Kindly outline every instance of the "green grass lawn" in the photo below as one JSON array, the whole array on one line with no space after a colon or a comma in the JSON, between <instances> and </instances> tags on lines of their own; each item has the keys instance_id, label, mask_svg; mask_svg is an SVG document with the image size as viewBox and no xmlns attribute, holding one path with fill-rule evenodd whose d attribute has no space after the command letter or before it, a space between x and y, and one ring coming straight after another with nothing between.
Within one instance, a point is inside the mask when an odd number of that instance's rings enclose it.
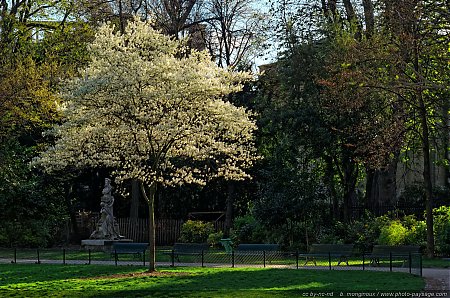
<instances>
[{"instance_id":1,"label":"green grass lawn","mask_svg":"<svg viewBox=\"0 0 450 298\"><path fill-rule=\"evenodd\" d=\"M161 297L277 297L296 296L306 292L328 292L333 291L336 297L342 292L351 291L355 292L370 291L420 291L424 286L423 278L403 273L397 273L362 271L291 270L286 269L240 268L197 268L191 267L159 268L158 275L143 275L146 269L126 266L60 265L50 265L0 264L0 297Z\"/></svg>"}]
</instances>

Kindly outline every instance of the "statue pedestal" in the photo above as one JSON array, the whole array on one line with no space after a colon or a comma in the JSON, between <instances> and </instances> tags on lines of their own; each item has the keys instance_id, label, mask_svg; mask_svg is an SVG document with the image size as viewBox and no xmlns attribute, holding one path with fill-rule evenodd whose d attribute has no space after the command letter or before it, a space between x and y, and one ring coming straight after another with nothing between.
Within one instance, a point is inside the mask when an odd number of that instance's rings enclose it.
<instances>
[{"instance_id":1,"label":"statue pedestal","mask_svg":"<svg viewBox=\"0 0 450 298\"><path fill-rule=\"evenodd\" d=\"M81 245L85 250L100 251L111 252L112 247L113 243L121 242L124 243L129 243L134 241L131 239L108 240L106 239L86 239L81 241Z\"/></svg>"}]
</instances>

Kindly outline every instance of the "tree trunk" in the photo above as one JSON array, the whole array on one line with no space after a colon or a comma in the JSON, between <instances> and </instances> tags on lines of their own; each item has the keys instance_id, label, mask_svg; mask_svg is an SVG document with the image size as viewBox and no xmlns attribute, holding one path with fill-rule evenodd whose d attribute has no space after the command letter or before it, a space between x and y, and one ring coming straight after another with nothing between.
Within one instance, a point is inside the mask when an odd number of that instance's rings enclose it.
<instances>
[{"instance_id":1,"label":"tree trunk","mask_svg":"<svg viewBox=\"0 0 450 298\"><path fill-rule=\"evenodd\" d=\"M427 119L427 113L424 101L421 92L418 96L420 108L420 116L422 128L422 140L423 162L424 169L423 170L423 175L425 191L426 211L427 242L427 254L430 258L434 257L434 227L432 210L433 208L432 182L431 175L430 145L428 126Z\"/></svg>"},{"instance_id":2,"label":"tree trunk","mask_svg":"<svg viewBox=\"0 0 450 298\"><path fill-rule=\"evenodd\" d=\"M373 5L372 0L363 0L364 16L366 27L366 36L369 37L373 34L375 25Z\"/></svg>"},{"instance_id":3,"label":"tree trunk","mask_svg":"<svg viewBox=\"0 0 450 298\"><path fill-rule=\"evenodd\" d=\"M154 210L154 206L156 191L156 182L152 182L149 187L148 194L147 194L144 183L141 181L139 182L142 195L146 201L148 205L149 217L149 272L153 272L156 271L156 244L155 229L156 231L155 223Z\"/></svg>"},{"instance_id":4,"label":"tree trunk","mask_svg":"<svg viewBox=\"0 0 450 298\"><path fill-rule=\"evenodd\" d=\"M72 241L74 241L78 242L80 239L80 233L76 218L76 215L74 207L71 201L71 199L73 192L73 183L68 183L70 184L66 185L66 189L65 200L73 230L75 239L70 239L72 243Z\"/></svg>"},{"instance_id":5,"label":"tree trunk","mask_svg":"<svg viewBox=\"0 0 450 298\"><path fill-rule=\"evenodd\" d=\"M423 97L423 93L421 86L423 85L419 78L418 82L416 82L418 86L415 95L417 98L419 109L420 124L422 129L421 133L423 157L423 175L425 192L426 212L427 247L427 254L430 258L434 257L434 252L435 248L434 243L434 233L433 212L432 214L433 204L432 182L431 173L430 144L430 138L429 133L427 108ZM417 42L418 38L414 38L414 46L413 50L414 56L414 68L417 73L421 73L419 58L418 47Z\"/></svg>"},{"instance_id":6,"label":"tree trunk","mask_svg":"<svg viewBox=\"0 0 450 298\"><path fill-rule=\"evenodd\" d=\"M356 16L354 8L350 0L343 0L344 6L346 11L347 19L350 23L351 22L356 20Z\"/></svg>"},{"instance_id":7,"label":"tree trunk","mask_svg":"<svg viewBox=\"0 0 450 298\"><path fill-rule=\"evenodd\" d=\"M120 31L123 35L125 32L125 22L123 14L122 1L123 0L119 0L119 19Z\"/></svg>"},{"instance_id":8,"label":"tree trunk","mask_svg":"<svg viewBox=\"0 0 450 298\"><path fill-rule=\"evenodd\" d=\"M139 216L139 206L140 190L139 181L135 179L133 179L131 183L131 195L130 214L130 218L134 220L138 218Z\"/></svg>"},{"instance_id":9,"label":"tree trunk","mask_svg":"<svg viewBox=\"0 0 450 298\"><path fill-rule=\"evenodd\" d=\"M350 222L351 218L350 210L353 202L356 196L356 185L358 174L358 166L349 158L344 158L343 163L344 172L343 174L344 182L343 180L344 192L344 204L343 221L347 223Z\"/></svg>"},{"instance_id":10,"label":"tree trunk","mask_svg":"<svg viewBox=\"0 0 450 298\"><path fill-rule=\"evenodd\" d=\"M327 155L325 156L326 170L325 168L326 174L324 178L325 180L326 187L331 198L329 199L331 200L330 205L330 215L333 220L337 220L339 217L339 203L336 191L334 178L335 174L332 158Z\"/></svg>"},{"instance_id":11,"label":"tree trunk","mask_svg":"<svg viewBox=\"0 0 450 298\"><path fill-rule=\"evenodd\" d=\"M373 170L369 169L367 170L366 193L366 206L373 214L377 216L381 215L380 206L385 205L390 205L394 203L396 196L397 192L396 183L397 165L398 159L398 153L396 152L395 157L386 169Z\"/></svg>"},{"instance_id":12,"label":"tree trunk","mask_svg":"<svg viewBox=\"0 0 450 298\"><path fill-rule=\"evenodd\" d=\"M234 197L235 189L235 185L233 181L228 181L228 192L226 208L225 221L225 226L224 237L227 238L230 236L230 230L232 226L233 215Z\"/></svg>"}]
</instances>

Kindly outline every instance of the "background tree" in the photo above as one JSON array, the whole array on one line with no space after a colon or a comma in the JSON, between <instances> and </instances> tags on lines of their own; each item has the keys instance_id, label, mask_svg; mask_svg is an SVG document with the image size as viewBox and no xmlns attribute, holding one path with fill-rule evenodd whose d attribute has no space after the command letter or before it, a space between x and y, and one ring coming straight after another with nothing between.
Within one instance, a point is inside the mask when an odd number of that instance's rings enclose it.
<instances>
[{"instance_id":1,"label":"background tree","mask_svg":"<svg viewBox=\"0 0 450 298\"><path fill-rule=\"evenodd\" d=\"M408 0L400 2L386 1L380 1L384 5L383 16L384 29L391 35L391 42L397 46L400 52L400 60L396 65L398 73L395 82L394 88L399 94L409 117L409 131L418 142L423 162L423 183L425 191L427 234L427 250L430 257L434 256L434 239L432 210L433 206L433 188L431 168L432 163L431 152L433 148L433 140L437 136L441 135L440 130L448 131L448 124L447 115L442 119L441 114L448 114L448 105L449 53L446 49L448 42L450 23L449 3L445 1L431 1ZM448 134L444 133L444 139L448 139Z\"/></svg>"},{"instance_id":2,"label":"background tree","mask_svg":"<svg viewBox=\"0 0 450 298\"><path fill-rule=\"evenodd\" d=\"M72 14L74 6L72 1L0 1L0 160L0 173L0 203L4 208L0 229L9 227L5 234L14 237L4 241L9 244L33 246L50 244L60 240L56 230L67 220L67 210L64 206L64 192L59 182L53 181L49 177L29 169L28 164L37 153L41 145L45 140L42 136L42 131L47 129L54 123L60 121L60 114L58 110L60 99L56 92L55 87L61 79L75 75L78 67L86 63L84 42L89 39L90 30L87 25L75 21ZM34 235L42 235L40 242Z\"/></svg>"},{"instance_id":3,"label":"background tree","mask_svg":"<svg viewBox=\"0 0 450 298\"><path fill-rule=\"evenodd\" d=\"M258 12L254 7L254 2L250 0L233 0L229 1L209 0L204 3L203 14L203 18L208 25L205 29L204 36L204 40L207 48L210 54L220 67L226 67L246 69L252 64L251 59L258 55L254 52L261 46L260 41L263 36L262 31L264 24L262 13Z\"/></svg>"},{"instance_id":4,"label":"background tree","mask_svg":"<svg viewBox=\"0 0 450 298\"><path fill-rule=\"evenodd\" d=\"M223 96L240 88L239 82L248 76L242 73L232 73L215 66L206 53L193 51L187 54L185 45L153 30L148 23L136 21L129 24L124 34L114 33L114 28L106 26L101 27L91 47L92 62L85 72L83 78L72 82L65 95L70 99L65 110L66 121L53 130L58 138L56 144L41 155L39 162L48 170L60 169L69 165L86 166L104 166L116 169L114 173L119 181L127 179L138 179L142 193L148 204L150 220L150 270L155 270L154 202L157 185L181 185L185 183L205 184L210 177L222 177L239 180L248 177L244 169L250 166L255 158L253 146L253 132L256 128L246 111L221 100Z\"/></svg>"}]
</instances>

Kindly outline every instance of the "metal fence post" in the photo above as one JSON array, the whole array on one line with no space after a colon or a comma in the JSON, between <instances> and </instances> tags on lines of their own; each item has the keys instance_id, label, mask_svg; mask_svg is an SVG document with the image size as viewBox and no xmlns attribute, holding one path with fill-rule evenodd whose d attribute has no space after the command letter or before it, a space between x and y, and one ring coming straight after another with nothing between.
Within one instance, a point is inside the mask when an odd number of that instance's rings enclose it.
<instances>
[{"instance_id":1,"label":"metal fence post","mask_svg":"<svg viewBox=\"0 0 450 298\"><path fill-rule=\"evenodd\" d=\"M41 263L40 260L40 256L39 247L37 250L37 262L35 263L40 264Z\"/></svg>"},{"instance_id":2,"label":"metal fence post","mask_svg":"<svg viewBox=\"0 0 450 298\"><path fill-rule=\"evenodd\" d=\"M66 251L67 250L63 249L63 265L67 264L66 263Z\"/></svg>"},{"instance_id":3,"label":"metal fence post","mask_svg":"<svg viewBox=\"0 0 450 298\"><path fill-rule=\"evenodd\" d=\"M363 251L362 258L362 269L365 270L365 254Z\"/></svg>"},{"instance_id":4,"label":"metal fence post","mask_svg":"<svg viewBox=\"0 0 450 298\"><path fill-rule=\"evenodd\" d=\"M171 266L174 267L174 260L175 256L174 249L172 249L171 254Z\"/></svg>"},{"instance_id":5,"label":"metal fence post","mask_svg":"<svg viewBox=\"0 0 450 298\"><path fill-rule=\"evenodd\" d=\"M296 269L299 269L299 253L297 249L296 254Z\"/></svg>"},{"instance_id":6,"label":"metal fence post","mask_svg":"<svg viewBox=\"0 0 450 298\"><path fill-rule=\"evenodd\" d=\"M328 255L329 265L329 270L331 270L331 254L329 251Z\"/></svg>"},{"instance_id":7,"label":"metal fence post","mask_svg":"<svg viewBox=\"0 0 450 298\"><path fill-rule=\"evenodd\" d=\"M234 248L231 253L232 264L232 268L234 268L235 264L235 259Z\"/></svg>"},{"instance_id":8,"label":"metal fence post","mask_svg":"<svg viewBox=\"0 0 450 298\"><path fill-rule=\"evenodd\" d=\"M263 249L263 266L265 269L266 265L266 253Z\"/></svg>"},{"instance_id":9,"label":"metal fence post","mask_svg":"<svg viewBox=\"0 0 450 298\"><path fill-rule=\"evenodd\" d=\"M422 271L423 267L422 264L423 266L422 261L422 254L419 254L419 258L420 268L420 276L422 277L423 276L423 272Z\"/></svg>"},{"instance_id":10,"label":"metal fence post","mask_svg":"<svg viewBox=\"0 0 450 298\"><path fill-rule=\"evenodd\" d=\"M390 271L391 273L393 269L392 258L392 253L391 251L389 255L390 259Z\"/></svg>"},{"instance_id":11,"label":"metal fence post","mask_svg":"<svg viewBox=\"0 0 450 298\"><path fill-rule=\"evenodd\" d=\"M17 263L17 248L14 248L14 263Z\"/></svg>"},{"instance_id":12,"label":"metal fence post","mask_svg":"<svg viewBox=\"0 0 450 298\"><path fill-rule=\"evenodd\" d=\"M202 248L201 255L201 266L204 267L204 251Z\"/></svg>"},{"instance_id":13,"label":"metal fence post","mask_svg":"<svg viewBox=\"0 0 450 298\"><path fill-rule=\"evenodd\" d=\"M118 251L114 250L114 254L115 264L117 267L118 263L118 259L117 252Z\"/></svg>"},{"instance_id":14,"label":"metal fence post","mask_svg":"<svg viewBox=\"0 0 450 298\"><path fill-rule=\"evenodd\" d=\"M411 275L412 271L412 256L410 251L408 255L409 268L409 272Z\"/></svg>"},{"instance_id":15,"label":"metal fence post","mask_svg":"<svg viewBox=\"0 0 450 298\"><path fill-rule=\"evenodd\" d=\"M91 249L89 249L88 252L88 263L90 266L91 262Z\"/></svg>"},{"instance_id":16,"label":"metal fence post","mask_svg":"<svg viewBox=\"0 0 450 298\"><path fill-rule=\"evenodd\" d=\"M147 249L144 249L143 252L143 265L145 268L145 250Z\"/></svg>"}]
</instances>

